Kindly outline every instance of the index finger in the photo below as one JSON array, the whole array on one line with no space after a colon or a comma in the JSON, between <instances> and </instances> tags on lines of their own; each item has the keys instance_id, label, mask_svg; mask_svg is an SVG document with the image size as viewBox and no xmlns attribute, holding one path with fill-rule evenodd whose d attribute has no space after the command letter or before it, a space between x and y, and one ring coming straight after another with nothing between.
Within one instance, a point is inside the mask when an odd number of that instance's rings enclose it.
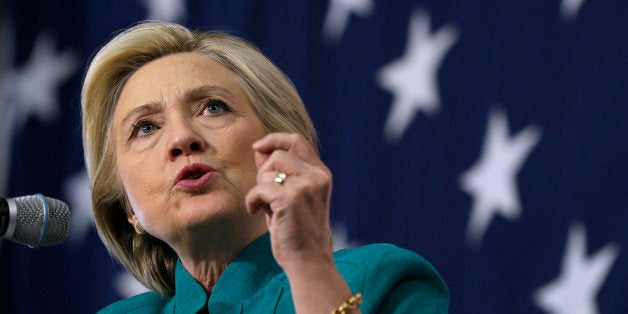
<instances>
[{"instance_id":1,"label":"index finger","mask_svg":"<svg viewBox=\"0 0 628 314\"><path fill-rule=\"evenodd\" d=\"M253 144L254 150L262 154L269 155L275 150L279 149L287 151L295 155L308 162L317 162L319 159L318 154L314 148L302 135L294 133L270 133Z\"/></svg>"}]
</instances>

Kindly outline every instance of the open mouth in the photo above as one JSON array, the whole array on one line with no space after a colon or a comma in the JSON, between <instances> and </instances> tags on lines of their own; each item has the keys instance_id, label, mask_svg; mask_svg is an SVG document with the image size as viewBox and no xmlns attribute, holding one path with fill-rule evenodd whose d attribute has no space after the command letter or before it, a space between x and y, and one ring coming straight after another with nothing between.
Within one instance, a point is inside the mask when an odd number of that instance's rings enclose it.
<instances>
[{"instance_id":1,"label":"open mouth","mask_svg":"<svg viewBox=\"0 0 628 314\"><path fill-rule=\"evenodd\" d=\"M207 172L200 173L202 172L196 172L198 173L193 173L188 176L187 176L186 180L195 180L200 178Z\"/></svg>"},{"instance_id":2,"label":"open mouth","mask_svg":"<svg viewBox=\"0 0 628 314\"><path fill-rule=\"evenodd\" d=\"M204 186L209 180L215 172L213 168L205 164L196 163L187 166L182 169L178 174L174 181L174 185L186 188L191 188L195 189Z\"/></svg>"}]
</instances>

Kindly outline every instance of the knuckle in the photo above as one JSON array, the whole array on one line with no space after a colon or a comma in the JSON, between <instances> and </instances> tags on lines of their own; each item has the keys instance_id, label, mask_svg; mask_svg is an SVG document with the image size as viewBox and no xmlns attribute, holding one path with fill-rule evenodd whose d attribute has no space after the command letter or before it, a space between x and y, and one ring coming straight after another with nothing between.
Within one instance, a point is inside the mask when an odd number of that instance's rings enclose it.
<instances>
[{"instance_id":1,"label":"knuckle","mask_svg":"<svg viewBox=\"0 0 628 314\"><path fill-rule=\"evenodd\" d=\"M332 175L330 171L326 167L322 167L320 168L316 168L315 172L315 176L317 180L318 185L325 186L331 185L332 179Z\"/></svg>"},{"instance_id":2,"label":"knuckle","mask_svg":"<svg viewBox=\"0 0 628 314\"><path fill-rule=\"evenodd\" d=\"M291 133L288 135L288 139L292 142L295 143L299 141L301 136L299 135L301 134L295 133Z\"/></svg>"},{"instance_id":3,"label":"knuckle","mask_svg":"<svg viewBox=\"0 0 628 314\"><path fill-rule=\"evenodd\" d=\"M265 171L263 172L270 171L274 168L277 163L281 158L280 153L282 152L279 150L274 150L270 155L266 161L262 166L260 169L260 172Z\"/></svg>"}]
</instances>

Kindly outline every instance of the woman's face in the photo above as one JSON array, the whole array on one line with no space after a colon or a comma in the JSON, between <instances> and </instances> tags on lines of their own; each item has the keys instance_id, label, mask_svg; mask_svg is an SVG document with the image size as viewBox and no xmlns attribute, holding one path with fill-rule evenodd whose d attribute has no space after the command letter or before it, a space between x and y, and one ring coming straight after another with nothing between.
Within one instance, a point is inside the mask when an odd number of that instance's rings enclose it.
<instances>
[{"instance_id":1,"label":"woman's face","mask_svg":"<svg viewBox=\"0 0 628 314\"><path fill-rule=\"evenodd\" d=\"M236 75L211 58L197 53L179 53L158 59L143 66L131 76L122 91L114 113L113 122L118 173L135 214L147 232L173 246L212 229L237 230L244 228L249 232L258 232L265 224L263 219L247 214L245 204L245 195L256 182L257 171L252 144L266 134L246 95L238 83Z\"/></svg>"}]
</instances>

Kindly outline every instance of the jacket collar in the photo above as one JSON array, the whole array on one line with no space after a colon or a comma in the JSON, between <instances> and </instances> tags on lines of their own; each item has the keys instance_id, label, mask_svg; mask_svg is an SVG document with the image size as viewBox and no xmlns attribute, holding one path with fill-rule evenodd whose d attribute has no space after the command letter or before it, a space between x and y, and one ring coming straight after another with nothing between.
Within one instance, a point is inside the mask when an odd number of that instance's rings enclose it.
<instances>
[{"instance_id":1,"label":"jacket collar","mask_svg":"<svg viewBox=\"0 0 628 314\"><path fill-rule=\"evenodd\" d=\"M250 299L259 292L270 286L274 286L273 279L282 273L282 269L275 261L272 253L269 232L255 240L240 252L228 266L218 280L209 299L209 313L217 313L239 311L246 300ZM176 312L187 313L196 312L203 308L207 300L204 288L192 277L179 260L176 265L175 276L175 286L176 292L174 297ZM278 299L281 289L275 289Z\"/></svg>"}]
</instances>

